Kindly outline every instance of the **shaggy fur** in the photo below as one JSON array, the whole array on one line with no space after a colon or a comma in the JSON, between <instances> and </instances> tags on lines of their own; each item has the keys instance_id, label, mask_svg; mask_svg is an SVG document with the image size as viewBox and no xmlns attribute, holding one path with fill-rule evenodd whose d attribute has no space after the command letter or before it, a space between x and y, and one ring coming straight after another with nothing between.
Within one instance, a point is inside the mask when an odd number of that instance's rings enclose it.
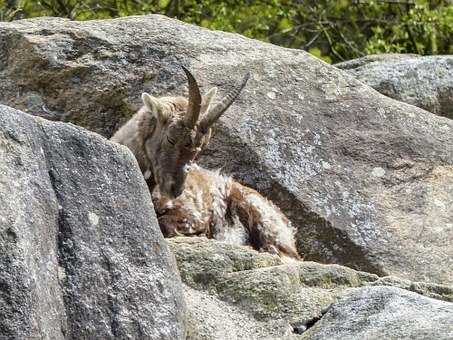
<instances>
[{"instance_id":1,"label":"shaggy fur","mask_svg":"<svg viewBox=\"0 0 453 340\"><path fill-rule=\"evenodd\" d=\"M270 252L285 257L300 259L295 246L295 231L290 222L280 210L271 202L252 189L244 186L235 181L230 177L192 165L188 172L183 193L173 200L161 195L158 186L153 193L153 200L161 229L166 237L178 235L202 235L235 244L250 245L257 250Z\"/></svg>"}]
</instances>

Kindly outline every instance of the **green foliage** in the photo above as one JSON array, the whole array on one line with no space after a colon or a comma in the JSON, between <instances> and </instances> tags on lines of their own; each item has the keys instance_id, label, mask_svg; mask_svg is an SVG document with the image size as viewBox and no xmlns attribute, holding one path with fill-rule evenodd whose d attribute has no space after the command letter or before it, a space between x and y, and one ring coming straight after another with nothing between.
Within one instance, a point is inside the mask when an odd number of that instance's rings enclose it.
<instances>
[{"instance_id":1,"label":"green foliage","mask_svg":"<svg viewBox=\"0 0 453 340\"><path fill-rule=\"evenodd\" d=\"M209 0L40 0L0 0L0 19L5 21L40 16L60 16L77 20L100 19L151 13L159 13L208 28L241 33L247 36L288 47L304 49L328 62L336 62L362 56L366 54L388 52L430 54L446 54L453 53L453 2L449 0L338 0L307 0L231 0L227 1Z\"/></svg>"}]
</instances>

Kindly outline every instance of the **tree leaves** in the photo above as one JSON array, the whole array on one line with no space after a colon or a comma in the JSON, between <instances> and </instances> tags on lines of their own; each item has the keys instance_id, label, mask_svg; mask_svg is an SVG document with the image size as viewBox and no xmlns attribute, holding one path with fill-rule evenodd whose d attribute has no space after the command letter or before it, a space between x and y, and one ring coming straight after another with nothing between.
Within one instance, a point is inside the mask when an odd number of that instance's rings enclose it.
<instances>
[{"instance_id":1,"label":"tree leaves","mask_svg":"<svg viewBox=\"0 0 453 340\"><path fill-rule=\"evenodd\" d=\"M207 0L41 0L0 0L0 19L5 21L45 15L68 17L75 20L83 20L153 13L160 13L208 28L241 33L247 36L287 47L304 49L328 62L335 62L359 57L369 53L393 52L427 54L453 54L453 8L448 0L386 1L342 0L338 1L328 0L263 0L231 0L227 1Z\"/></svg>"}]
</instances>

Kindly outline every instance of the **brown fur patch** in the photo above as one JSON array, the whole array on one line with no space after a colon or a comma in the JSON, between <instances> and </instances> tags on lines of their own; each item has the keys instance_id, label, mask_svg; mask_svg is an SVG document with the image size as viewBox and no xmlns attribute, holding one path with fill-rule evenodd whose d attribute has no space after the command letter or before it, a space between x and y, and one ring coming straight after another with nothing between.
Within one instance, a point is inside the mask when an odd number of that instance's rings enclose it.
<instances>
[{"instance_id":1,"label":"brown fur patch","mask_svg":"<svg viewBox=\"0 0 453 340\"><path fill-rule=\"evenodd\" d=\"M162 230L165 236L169 237L180 234L189 236L198 235L203 235L209 238L224 238L228 240L235 240L234 233L238 233L238 223L242 231L239 235L246 235L237 241L241 244L247 244L258 250L273 253L296 259L301 259L296 249L294 236L295 230L289 221L279 208L252 189L235 182L231 178L223 176L215 172L197 167L192 167L187 175L184 192L178 198L170 200L159 195L158 189L153 195L156 210Z\"/></svg>"}]
</instances>

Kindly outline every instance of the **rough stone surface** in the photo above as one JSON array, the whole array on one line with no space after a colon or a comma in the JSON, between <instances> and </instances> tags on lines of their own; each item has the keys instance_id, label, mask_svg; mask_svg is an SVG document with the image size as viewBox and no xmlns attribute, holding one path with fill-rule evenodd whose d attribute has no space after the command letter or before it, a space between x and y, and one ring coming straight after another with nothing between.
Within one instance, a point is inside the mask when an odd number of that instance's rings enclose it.
<instances>
[{"instance_id":1,"label":"rough stone surface","mask_svg":"<svg viewBox=\"0 0 453 340\"><path fill-rule=\"evenodd\" d=\"M289 340L293 334L292 328L287 322L281 321L273 321L269 320L263 321L256 320L250 313L238 307L221 300L213 295L202 292L189 287L185 286L185 297L188 308L188 316L187 320L188 334L188 340L237 339L264 339L273 340L283 338Z\"/></svg>"},{"instance_id":2,"label":"rough stone surface","mask_svg":"<svg viewBox=\"0 0 453 340\"><path fill-rule=\"evenodd\" d=\"M358 288L352 289L339 299L337 303L333 304L319 322L302 335L301 339L318 340L324 339L328 340L345 339L358 340L367 339L371 340L378 339L446 339L453 339L453 303L441 301L421 296L398 288L378 286L374 287Z\"/></svg>"},{"instance_id":3,"label":"rough stone surface","mask_svg":"<svg viewBox=\"0 0 453 340\"><path fill-rule=\"evenodd\" d=\"M399 60L403 60L409 58L416 58L421 56L417 54L390 53L383 53L381 54L373 54L362 57L355 59L349 60L335 64L334 65L339 68L344 69L351 69L355 68L360 67L369 63L376 62L376 61L383 62L388 60L390 61Z\"/></svg>"},{"instance_id":4,"label":"rough stone surface","mask_svg":"<svg viewBox=\"0 0 453 340\"><path fill-rule=\"evenodd\" d=\"M204 91L216 84L223 94L250 69L252 77L241 96L222 118L210 146L200 161L209 168L220 168L269 197L281 207L299 229L298 248L307 260L341 264L382 275L393 275L417 281L453 282L453 147L453 121L379 94L350 75L299 50L286 49L227 33L210 31L160 16L145 16L102 21L74 22L56 18L44 18L0 24L0 102L23 108L37 114L71 121L108 136L128 117L139 103L140 92L145 90L155 95L182 93L187 81L177 65L181 62L193 71Z\"/></svg>"},{"instance_id":5,"label":"rough stone surface","mask_svg":"<svg viewBox=\"0 0 453 340\"><path fill-rule=\"evenodd\" d=\"M123 339L127 338L166 339L182 339L184 335L184 308L181 283L177 274L174 261L160 233L146 186L133 156L127 149L109 142L100 136L69 124L48 122L0 104L0 339Z\"/></svg>"},{"instance_id":6,"label":"rough stone surface","mask_svg":"<svg viewBox=\"0 0 453 340\"><path fill-rule=\"evenodd\" d=\"M241 310L257 323L268 322L270 327L279 331L280 336L284 336L293 323L299 323L320 317L322 310L329 306L340 292L346 288L360 286L378 279L377 275L353 271L352 269L336 265L324 265L311 262L292 261L288 263L282 263L278 256L265 253L260 253L250 248L242 246L237 246L203 238L193 238L179 237L168 239L168 243L176 258L183 282L189 286L230 304ZM188 300L189 310L194 308Z\"/></svg>"},{"instance_id":7,"label":"rough stone surface","mask_svg":"<svg viewBox=\"0 0 453 340\"><path fill-rule=\"evenodd\" d=\"M185 283L185 294L189 313L188 324L190 339L299 339L304 330L310 327L323 317L327 310L352 287L371 286L370 289L383 285L401 287L408 291L417 291L420 299L427 299L423 295L451 302L453 287L424 283L418 283L391 277L382 277L337 265L325 265L313 262L292 261L284 264L277 256L258 252L250 248L232 245L203 238L179 238L168 239L170 247L175 254L182 278ZM375 303L369 307L379 313L379 308ZM410 328L406 334L412 334Z\"/></svg>"},{"instance_id":8,"label":"rough stone surface","mask_svg":"<svg viewBox=\"0 0 453 340\"><path fill-rule=\"evenodd\" d=\"M369 283L370 285L387 286L392 286L401 288L418 293L425 296L433 298L450 302L453 302L453 286L441 285L432 283L422 282L413 282L409 280L397 278L397 277L388 276L386 277L382 277L375 281Z\"/></svg>"},{"instance_id":9,"label":"rough stone surface","mask_svg":"<svg viewBox=\"0 0 453 340\"><path fill-rule=\"evenodd\" d=\"M169 246L175 255L182 280L192 287L199 289L205 289L210 290L216 283L218 279L229 273L268 267L282 264L280 257L266 253L259 253L251 248L229 244L213 240L208 240L204 238L197 238L178 237L168 239Z\"/></svg>"},{"instance_id":10,"label":"rough stone surface","mask_svg":"<svg viewBox=\"0 0 453 340\"><path fill-rule=\"evenodd\" d=\"M416 55L385 54L381 55L370 56L336 64L335 66L348 72L359 80L372 87L379 92L390 97L425 109L433 113L453 119L453 56L429 56L421 57Z\"/></svg>"}]
</instances>

